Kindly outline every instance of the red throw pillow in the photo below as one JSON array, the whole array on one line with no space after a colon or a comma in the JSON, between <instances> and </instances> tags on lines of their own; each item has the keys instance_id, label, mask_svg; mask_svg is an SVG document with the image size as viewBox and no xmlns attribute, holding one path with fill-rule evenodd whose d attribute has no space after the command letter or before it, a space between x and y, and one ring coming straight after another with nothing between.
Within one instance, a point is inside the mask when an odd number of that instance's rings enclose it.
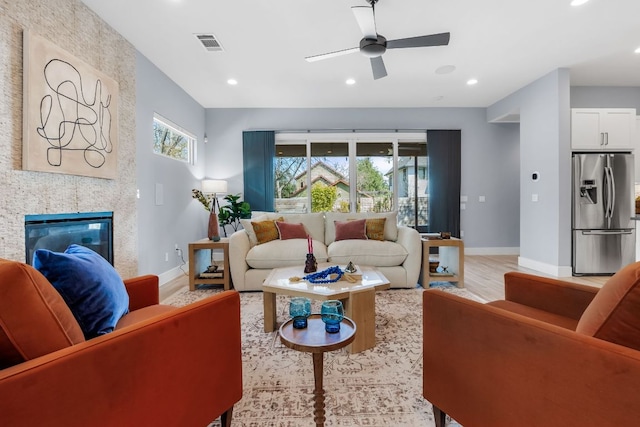
<instances>
[{"instance_id":1,"label":"red throw pillow","mask_svg":"<svg viewBox=\"0 0 640 427\"><path fill-rule=\"evenodd\" d=\"M361 220L339 221L334 221L335 227L335 241L354 239L367 240L366 231L366 219L359 219Z\"/></svg>"},{"instance_id":2,"label":"red throw pillow","mask_svg":"<svg viewBox=\"0 0 640 427\"><path fill-rule=\"evenodd\" d=\"M278 221L276 221L276 226L278 229L281 240L296 239L306 239L308 235L302 223L289 223Z\"/></svg>"}]
</instances>

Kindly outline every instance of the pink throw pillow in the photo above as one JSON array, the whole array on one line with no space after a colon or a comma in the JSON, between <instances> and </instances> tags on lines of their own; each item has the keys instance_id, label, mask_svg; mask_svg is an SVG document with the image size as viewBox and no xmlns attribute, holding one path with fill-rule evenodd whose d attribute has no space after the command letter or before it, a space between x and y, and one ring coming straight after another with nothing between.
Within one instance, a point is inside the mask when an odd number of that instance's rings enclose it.
<instances>
[{"instance_id":1,"label":"pink throw pillow","mask_svg":"<svg viewBox=\"0 0 640 427\"><path fill-rule=\"evenodd\" d=\"M354 239L367 240L366 231L366 219L359 219L361 220L339 221L334 221L335 227L335 241Z\"/></svg>"},{"instance_id":2,"label":"pink throw pillow","mask_svg":"<svg viewBox=\"0 0 640 427\"><path fill-rule=\"evenodd\" d=\"M281 240L296 239L306 239L308 235L302 223L285 223L287 222L276 221L276 225L278 229Z\"/></svg>"}]
</instances>

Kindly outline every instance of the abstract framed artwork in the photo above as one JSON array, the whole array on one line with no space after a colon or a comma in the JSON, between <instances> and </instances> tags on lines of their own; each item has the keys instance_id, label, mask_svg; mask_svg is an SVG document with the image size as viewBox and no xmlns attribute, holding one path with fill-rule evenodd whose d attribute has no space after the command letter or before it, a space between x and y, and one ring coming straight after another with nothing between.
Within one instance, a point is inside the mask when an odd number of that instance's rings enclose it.
<instances>
[{"instance_id":1,"label":"abstract framed artwork","mask_svg":"<svg viewBox=\"0 0 640 427\"><path fill-rule=\"evenodd\" d=\"M119 86L116 81L42 37L25 30L24 35L23 153L22 153L23 170L59 173L110 179L115 179L117 175L118 119Z\"/></svg>"}]
</instances>

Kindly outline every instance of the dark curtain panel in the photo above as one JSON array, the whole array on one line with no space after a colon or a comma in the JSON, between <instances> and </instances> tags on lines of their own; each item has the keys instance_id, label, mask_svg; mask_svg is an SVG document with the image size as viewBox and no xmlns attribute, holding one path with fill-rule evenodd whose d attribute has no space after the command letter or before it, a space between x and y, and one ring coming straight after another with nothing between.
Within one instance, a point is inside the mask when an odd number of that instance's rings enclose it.
<instances>
[{"instance_id":1,"label":"dark curtain panel","mask_svg":"<svg viewBox=\"0 0 640 427\"><path fill-rule=\"evenodd\" d=\"M450 231L453 237L460 237L460 204L461 170L461 130L427 130L427 151L429 164L428 168L429 192L428 224L430 232Z\"/></svg>"},{"instance_id":2,"label":"dark curtain panel","mask_svg":"<svg viewBox=\"0 0 640 427\"><path fill-rule=\"evenodd\" d=\"M244 183L244 200L249 203L252 211L274 211L274 192L273 188L274 180L273 164L275 153L275 132L271 131L243 131L243 161L244 169L243 173Z\"/></svg>"}]
</instances>

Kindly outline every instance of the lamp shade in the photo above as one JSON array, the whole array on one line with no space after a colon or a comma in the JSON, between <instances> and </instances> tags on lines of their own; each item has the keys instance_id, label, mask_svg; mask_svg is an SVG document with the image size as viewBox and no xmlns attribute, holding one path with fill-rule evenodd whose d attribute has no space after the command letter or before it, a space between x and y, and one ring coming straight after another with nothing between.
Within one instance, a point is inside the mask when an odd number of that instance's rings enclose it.
<instances>
[{"instance_id":1,"label":"lamp shade","mask_svg":"<svg viewBox=\"0 0 640 427\"><path fill-rule=\"evenodd\" d=\"M223 180L216 180L206 179L201 181L202 192L207 194L218 193L223 193L227 192L227 181Z\"/></svg>"}]
</instances>

